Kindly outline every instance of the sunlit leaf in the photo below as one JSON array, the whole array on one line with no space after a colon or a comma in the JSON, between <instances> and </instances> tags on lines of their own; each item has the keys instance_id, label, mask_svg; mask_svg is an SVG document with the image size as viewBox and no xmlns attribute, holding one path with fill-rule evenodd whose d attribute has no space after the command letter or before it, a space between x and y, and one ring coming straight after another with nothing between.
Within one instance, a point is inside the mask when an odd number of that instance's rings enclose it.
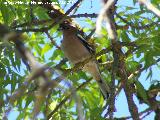
<instances>
[{"instance_id":1,"label":"sunlit leaf","mask_svg":"<svg viewBox=\"0 0 160 120\"><path fill-rule=\"evenodd\" d=\"M147 94L146 91L143 86L139 81L135 80L135 83L137 88L137 92L140 97L147 103L149 103L148 100Z\"/></svg>"}]
</instances>

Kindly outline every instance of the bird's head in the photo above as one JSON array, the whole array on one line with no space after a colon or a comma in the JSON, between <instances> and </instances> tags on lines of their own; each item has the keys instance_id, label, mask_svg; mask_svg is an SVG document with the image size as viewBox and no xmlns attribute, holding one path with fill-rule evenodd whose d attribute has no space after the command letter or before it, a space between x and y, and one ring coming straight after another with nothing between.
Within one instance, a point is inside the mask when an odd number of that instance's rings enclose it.
<instances>
[{"instance_id":1,"label":"bird's head","mask_svg":"<svg viewBox=\"0 0 160 120\"><path fill-rule=\"evenodd\" d=\"M59 25L59 30L66 31L77 31L77 27L78 29L77 25L72 22L66 21L65 21Z\"/></svg>"}]
</instances>

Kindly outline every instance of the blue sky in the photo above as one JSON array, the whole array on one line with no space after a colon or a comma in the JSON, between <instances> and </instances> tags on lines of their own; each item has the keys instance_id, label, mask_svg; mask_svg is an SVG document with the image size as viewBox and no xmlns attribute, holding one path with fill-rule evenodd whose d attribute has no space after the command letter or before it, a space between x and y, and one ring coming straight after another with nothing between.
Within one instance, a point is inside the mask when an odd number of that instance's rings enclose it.
<instances>
[{"instance_id":1,"label":"blue sky","mask_svg":"<svg viewBox=\"0 0 160 120\"><path fill-rule=\"evenodd\" d=\"M116 103L116 108L117 112L115 112L115 116L119 117L130 116L130 114L128 110L127 101L125 97L125 95L124 91L121 91L121 92L117 98ZM91 1L89 0L84 0L83 6L82 6L78 9L79 11L77 12L82 13L99 13L100 10L102 6L101 1L102 0L95 0L97 1L91 0L93 1L92 4L93 7L91 9ZM130 6L131 8L131 6L138 8L139 8L139 4L137 4L134 6L133 5L133 4L132 0L119 0L117 4L119 6L123 6L122 9L119 9L117 10L124 11L123 7L126 6ZM146 75L147 77L148 73L149 72L146 71L142 72L142 73L139 79L139 81L144 84L145 89L148 89L150 85L150 81L148 80L146 80ZM159 68L158 68L154 66L153 67L153 79L155 79L160 78L160 73L159 75L160 71ZM147 108L147 105L143 104L140 105L137 99L136 98L134 99L137 105L138 105L139 111L139 112L142 111ZM145 119L143 120L153 120L154 118L154 113L151 113L149 116L145 117ZM83 23L83 21L78 22L83 25L81 26L86 26ZM131 35L130 37L132 38Z\"/></svg>"}]
</instances>

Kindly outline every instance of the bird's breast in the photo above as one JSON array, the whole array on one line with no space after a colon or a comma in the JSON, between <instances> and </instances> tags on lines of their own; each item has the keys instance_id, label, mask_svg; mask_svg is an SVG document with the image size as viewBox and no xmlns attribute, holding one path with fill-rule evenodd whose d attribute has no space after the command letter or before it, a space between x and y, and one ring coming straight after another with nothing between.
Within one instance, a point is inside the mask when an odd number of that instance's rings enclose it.
<instances>
[{"instance_id":1,"label":"bird's breast","mask_svg":"<svg viewBox=\"0 0 160 120\"><path fill-rule=\"evenodd\" d=\"M68 35L68 38L64 38L62 41L61 47L64 53L65 57L66 57L74 64L79 63L77 62L81 62L85 59L89 58L91 56L89 52L86 48L77 37L69 37Z\"/></svg>"}]
</instances>

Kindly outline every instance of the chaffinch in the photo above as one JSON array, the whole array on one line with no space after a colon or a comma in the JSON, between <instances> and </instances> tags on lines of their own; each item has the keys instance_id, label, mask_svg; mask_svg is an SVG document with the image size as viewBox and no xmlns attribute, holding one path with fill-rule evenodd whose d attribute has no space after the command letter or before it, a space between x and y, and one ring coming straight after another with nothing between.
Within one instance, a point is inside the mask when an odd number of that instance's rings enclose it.
<instances>
[{"instance_id":1,"label":"chaffinch","mask_svg":"<svg viewBox=\"0 0 160 120\"><path fill-rule=\"evenodd\" d=\"M68 58L68 59L71 63L76 64L80 62L82 62L86 59L91 57L93 55L94 51L93 49L87 42L84 38L83 36L83 32L76 28L78 27L68 22L64 22L60 24L60 29L62 30L63 34L63 39L61 44L61 48L64 53L65 57ZM110 92L110 88L109 87L106 83L102 78L97 64L97 61L91 59L89 62L84 65L83 70L84 71L90 73L97 82L104 97L106 100L108 97Z\"/></svg>"}]
</instances>

